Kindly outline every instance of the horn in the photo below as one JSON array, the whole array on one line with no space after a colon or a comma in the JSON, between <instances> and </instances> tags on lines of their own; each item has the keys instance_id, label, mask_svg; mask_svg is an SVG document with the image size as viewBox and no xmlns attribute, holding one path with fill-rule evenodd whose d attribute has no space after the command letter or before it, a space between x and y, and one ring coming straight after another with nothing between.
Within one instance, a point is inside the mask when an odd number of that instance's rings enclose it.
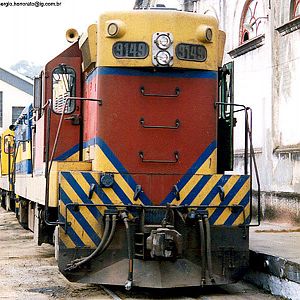
<instances>
[{"instance_id":1,"label":"horn","mask_svg":"<svg viewBox=\"0 0 300 300\"><path fill-rule=\"evenodd\" d=\"M66 33L66 38L68 42L72 43L77 41L79 37L79 35L76 29L72 28L71 28L67 30Z\"/></svg>"}]
</instances>

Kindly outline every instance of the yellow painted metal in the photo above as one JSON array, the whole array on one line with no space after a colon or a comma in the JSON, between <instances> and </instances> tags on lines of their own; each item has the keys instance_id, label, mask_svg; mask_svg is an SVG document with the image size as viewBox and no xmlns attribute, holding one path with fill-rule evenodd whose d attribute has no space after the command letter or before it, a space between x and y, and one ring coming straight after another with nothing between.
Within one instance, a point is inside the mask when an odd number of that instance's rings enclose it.
<instances>
[{"instance_id":1,"label":"yellow painted metal","mask_svg":"<svg viewBox=\"0 0 300 300\"><path fill-rule=\"evenodd\" d=\"M239 205L240 203L249 191L250 189L250 179L248 179L235 195L228 205L230 206L235 205ZM215 222L214 225L223 225L226 221L231 215L232 213L232 209L230 208L226 208ZM248 211L245 211L245 218L248 218L250 211L248 206ZM234 225L240 225L244 223L244 220L241 220L241 223Z\"/></svg>"},{"instance_id":2,"label":"yellow painted metal","mask_svg":"<svg viewBox=\"0 0 300 300\"><path fill-rule=\"evenodd\" d=\"M238 218L234 221L233 226L238 226L244 223L244 218L247 218L250 214L250 204L251 206L250 201L246 206L244 210L244 214L242 211L239 215Z\"/></svg>"},{"instance_id":3,"label":"yellow painted metal","mask_svg":"<svg viewBox=\"0 0 300 300\"><path fill-rule=\"evenodd\" d=\"M180 193L183 197L182 199L186 197L192 190L203 176L203 175L207 175L216 173L216 149L215 149L208 159L204 162L191 178L183 188L180 192ZM178 200L175 201L175 195L173 200L174 200L176 204L179 204L183 201L179 202L178 203ZM215 179L216 178L220 175L215 175Z\"/></svg>"},{"instance_id":4,"label":"yellow painted metal","mask_svg":"<svg viewBox=\"0 0 300 300\"><path fill-rule=\"evenodd\" d=\"M15 194L15 199L16 199L15 203L15 207L17 210L20 206L19 201L19 195Z\"/></svg>"},{"instance_id":5,"label":"yellow painted metal","mask_svg":"<svg viewBox=\"0 0 300 300\"><path fill-rule=\"evenodd\" d=\"M91 232L88 232L87 229L82 224L66 207L64 203L60 199L59 206L60 214L69 222L72 229L80 239L83 244L87 247L94 248L97 246L92 240L90 236ZM92 214L89 208L81 205L80 209L80 213L82 217L85 221L93 230L101 238L103 234L103 221L100 216L100 219L96 218L94 214ZM82 199L77 193L78 191L75 186L71 185L65 177L61 174L60 182L60 186L64 193L70 200L73 203L83 204L84 203ZM68 172L80 187L81 193L84 193L87 199L89 193L90 187L89 183L86 181L83 175L85 172L77 171ZM67 248L75 248L75 245L68 235L65 232L64 228L62 226L59 232L60 238ZM89 201L94 204L104 204L103 200L95 192L92 196ZM88 172L96 182L100 182L100 173L96 172ZM100 215L104 215L104 211L108 208L104 207L96 206L100 214Z\"/></svg>"},{"instance_id":6,"label":"yellow painted metal","mask_svg":"<svg viewBox=\"0 0 300 300\"><path fill-rule=\"evenodd\" d=\"M213 175L208 182L204 187L198 194L195 198L194 202L193 200L193 205L201 205L204 200L211 191L215 186L222 176L223 175Z\"/></svg>"},{"instance_id":7,"label":"yellow painted metal","mask_svg":"<svg viewBox=\"0 0 300 300\"><path fill-rule=\"evenodd\" d=\"M79 158L79 151L76 151L74 154L66 158L65 161L70 162L78 162Z\"/></svg>"},{"instance_id":8,"label":"yellow painted metal","mask_svg":"<svg viewBox=\"0 0 300 300\"><path fill-rule=\"evenodd\" d=\"M1 175L8 175L9 170L9 168L12 173L13 167L13 159L14 139L14 131L10 130L11 129L7 129L1 133ZM10 145L11 153L9 154L8 151L8 145ZM10 169L8 164L9 160L9 155L10 155Z\"/></svg>"},{"instance_id":9,"label":"yellow painted metal","mask_svg":"<svg viewBox=\"0 0 300 300\"><path fill-rule=\"evenodd\" d=\"M63 161L64 162L58 161L54 161L52 165L50 176L49 193L50 197L49 202L49 206L52 207L56 207L58 206L59 180L59 175L61 171L74 171L78 170L87 171L91 170L91 163L87 162L83 162Z\"/></svg>"},{"instance_id":10,"label":"yellow painted metal","mask_svg":"<svg viewBox=\"0 0 300 300\"><path fill-rule=\"evenodd\" d=\"M113 165L109 159L98 145L97 144L92 147L89 148L89 152L93 152L93 158L94 158L92 162L93 166L92 169L95 171L110 172L114 173L119 171L113 166ZM205 175L210 174L215 174L217 171L217 149L215 149L212 153L200 167L196 172L195 174L201 174Z\"/></svg>"},{"instance_id":11,"label":"yellow painted metal","mask_svg":"<svg viewBox=\"0 0 300 300\"><path fill-rule=\"evenodd\" d=\"M233 187L237 182L240 177L241 176L231 176L231 177L226 183L223 187L224 191L224 195L227 195ZM215 198L211 201L210 205L213 206L217 206L221 204L221 199L219 194L214 197ZM208 214L209 212L209 216L210 216L215 212L216 208L211 208L213 209L209 209Z\"/></svg>"},{"instance_id":12,"label":"yellow painted metal","mask_svg":"<svg viewBox=\"0 0 300 300\"><path fill-rule=\"evenodd\" d=\"M95 248L96 246L94 242L91 239L88 233L82 225L78 221L65 207L64 203L60 200L60 212L62 216L66 216L68 213L67 219L71 224L72 228L77 234L81 239L84 244L88 247ZM80 213L92 229L101 237L103 232L102 233L103 226L100 225L102 220L96 219L89 209L83 206L80 209ZM74 203L83 204L82 198L77 195L75 190L73 186L71 186L69 182L62 176L61 179L61 187L66 194L69 199ZM76 181L81 187L85 181L80 172L70 172ZM102 204L102 202L99 203L95 197L95 192L91 201L96 204ZM89 186L88 189L84 189L87 198L89 191ZM95 179L99 182L99 177ZM96 176L100 176L97 173Z\"/></svg>"},{"instance_id":13,"label":"yellow painted metal","mask_svg":"<svg viewBox=\"0 0 300 300\"><path fill-rule=\"evenodd\" d=\"M215 149L212 153L200 167L196 172L195 174L202 174L204 175L209 174L213 174L217 173L217 149Z\"/></svg>"},{"instance_id":14,"label":"yellow painted metal","mask_svg":"<svg viewBox=\"0 0 300 300\"><path fill-rule=\"evenodd\" d=\"M216 174L211 176L209 180L196 196L190 205L195 206L201 205L208 195L216 185L223 175L219 174ZM180 192L180 200L172 199L171 204L176 205L180 205L184 202L186 198L196 185L200 181L204 175L193 175L189 181ZM250 179L248 179L240 189L236 193L228 205L230 206L235 205L239 205L245 196L250 190ZM232 189L241 177L240 175L232 175L227 182L223 185L224 191L224 195L225 197ZM250 214L250 204L248 204L244 210L244 215L242 211L239 216L232 225L237 226L243 224L245 220ZM214 223L214 225L223 225L230 216L232 212L231 208L226 208ZM222 200L219 193L212 200L209 204L211 206L217 206L222 205ZM207 209L210 218L217 209L218 208L211 208Z\"/></svg>"},{"instance_id":15,"label":"yellow painted metal","mask_svg":"<svg viewBox=\"0 0 300 300\"><path fill-rule=\"evenodd\" d=\"M64 227L60 226L59 229L59 238L62 242L66 248L75 248L76 246L75 244L67 233L65 232Z\"/></svg>"},{"instance_id":16,"label":"yellow painted metal","mask_svg":"<svg viewBox=\"0 0 300 300\"><path fill-rule=\"evenodd\" d=\"M127 196L129 199L133 199L134 193L134 191L120 174L118 174L119 172L114 166L109 159L98 145L95 145L95 159L93 162L93 170L98 171L106 172L109 173L113 173L115 174L114 178L115 180L123 191ZM115 199L113 203L122 203L121 199L116 195L111 195L112 191L108 190L104 192L106 192L108 196L113 198L111 199ZM141 200L138 198L135 202L136 205L142 204Z\"/></svg>"},{"instance_id":17,"label":"yellow painted metal","mask_svg":"<svg viewBox=\"0 0 300 300\"><path fill-rule=\"evenodd\" d=\"M219 39L218 46L218 67L222 67L223 63L224 50L225 46L226 36L225 32L224 32L220 30L219 32L218 41Z\"/></svg>"},{"instance_id":18,"label":"yellow painted metal","mask_svg":"<svg viewBox=\"0 0 300 300\"><path fill-rule=\"evenodd\" d=\"M30 160L31 158L31 142L29 141L25 141L27 142L21 142L16 144L16 162L17 164L21 162L26 160Z\"/></svg>"},{"instance_id":19,"label":"yellow painted metal","mask_svg":"<svg viewBox=\"0 0 300 300\"><path fill-rule=\"evenodd\" d=\"M86 73L87 72L94 66L96 62L97 48L97 35L96 37L97 31L97 24L93 24L88 27L87 33L86 33L81 36L79 40L79 46L82 52L83 60L83 69Z\"/></svg>"},{"instance_id":20,"label":"yellow painted metal","mask_svg":"<svg viewBox=\"0 0 300 300\"><path fill-rule=\"evenodd\" d=\"M202 45L206 47L208 55L206 62L201 62L178 60L174 52L174 68L184 68L195 69L212 70L216 71L218 69L220 52L224 50L224 35L221 34L222 38L219 40L220 35L217 20L211 16L175 11L143 10L135 10L127 12L114 12L103 14L99 18L97 33L97 61L96 66L127 67L148 67L153 66L152 61L152 35L157 32L169 32L173 34L174 38L174 51L177 44L184 43ZM124 41L128 42L133 41L146 42L149 47L149 54L147 58L143 59L118 59L113 56L112 49L114 42ZM107 31L109 24L117 21L124 23L123 35L115 37L109 37ZM199 41L199 26L206 26L212 29L212 42L207 42Z\"/></svg>"}]
</instances>

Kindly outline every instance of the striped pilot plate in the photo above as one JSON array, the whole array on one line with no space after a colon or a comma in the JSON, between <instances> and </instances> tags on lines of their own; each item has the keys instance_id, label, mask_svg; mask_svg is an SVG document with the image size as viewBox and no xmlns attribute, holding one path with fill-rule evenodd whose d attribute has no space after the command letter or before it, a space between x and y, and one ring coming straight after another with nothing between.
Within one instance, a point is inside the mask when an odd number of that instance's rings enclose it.
<instances>
[{"instance_id":1,"label":"striped pilot plate","mask_svg":"<svg viewBox=\"0 0 300 300\"><path fill-rule=\"evenodd\" d=\"M64 246L68 248L82 247L95 248L99 243L101 239L103 226L103 216L106 206L81 206L79 210L71 204L102 204L106 205L113 204L136 205L149 205L147 200L145 204L143 199L133 200L135 185L132 178L129 174L115 174L114 178L115 182L112 188L101 188L99 184L100 180L100 172L89 172L74 171L70 172L62 172L60 180L60 200L59 204L60 214L60 221L69 223L66 233L64 227L60 227L60 239ZM204 207L208 212L210 224L215 225L236 226L250 222L250 178L246 175L197 175L189 176L189 180L180 186L180 200L176 200L173 196L168 195L161 205L170 204L179 206L183 205ZM90 200L89 193L92 184L96 187ZM221 197L220 190L224 190L224 196Z\"/></svg>"}]
</instances>

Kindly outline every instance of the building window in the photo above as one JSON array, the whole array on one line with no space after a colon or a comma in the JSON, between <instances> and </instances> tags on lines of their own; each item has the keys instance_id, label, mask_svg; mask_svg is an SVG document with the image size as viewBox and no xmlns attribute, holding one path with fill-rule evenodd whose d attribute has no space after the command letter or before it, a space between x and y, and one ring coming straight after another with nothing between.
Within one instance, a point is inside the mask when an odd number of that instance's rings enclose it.
<instances>
[{"instance_id":1,"label":"building window","mask_svg":"<svg viewBox=\"0 0 300 300\"><path fill-rule=\"evenodd\" d=\"M12 123L13 125L21 114L23 110L26 107L14 106L12 108Z\"/></svg>"},{"instance_id":2,"label":"building window","mask_svg":"<svg viewBox=\"0 0 300 300\"><path fill-rule=\"evenodd\" d=\"M265 28L265 23L269 16L265 16L263 5L263 0L248 0L245 4L242 15L241 19L240 28L240 45L258 36L262 35L265 31L264 26Z\"/></svg>"},{"instance_id":3,"label":"building window","mask_svg":"<svg viewBox=\"0 0 300 300\"><path fill-rule=\"evenodd\" d=\"M295 18L300 17L300 0L292 0L291 3L290 14L290 18L291 20Z\"/></svg>"},{"instance_id":4,"label":"building window","mask_svg":"<svg viewBox=\"0 0 300 300\"><path fill-rule=\"evenodd\" d=\"M4 92L0 91L0 127L3 127L3 93Z\"/></svg>"}]
</instances>

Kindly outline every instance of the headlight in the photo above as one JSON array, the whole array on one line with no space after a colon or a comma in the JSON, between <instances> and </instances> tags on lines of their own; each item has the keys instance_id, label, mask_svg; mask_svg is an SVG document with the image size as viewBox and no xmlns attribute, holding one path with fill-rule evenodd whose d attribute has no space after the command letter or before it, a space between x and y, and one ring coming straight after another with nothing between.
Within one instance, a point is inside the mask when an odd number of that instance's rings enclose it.
<instances>
[{"instance_id":1,"label":"headlight","mask_svg":"<svg viewBox=\"0 0 300 300\"><path fill-rule=\"evenodd\" d=\"M157 32L152 35L152 62L154 66L161 67L171 67L173 64L174 49L173 46L173 37L172 33L168 32Z\"/></svg>"},{"instance_id":2,"label":"headlight","mask_svg":"<svg viewBox=\"0 0 300 300\"><path fill-rule=\"evenodd\" d=\"M164 50L168 49L171 45L172 44L171 40L168 35L164 34L162 34L158 36L155 42L158 47L159 48L163 50Z\"/></svg>"},{"instance_id":3,"label":"headlight","mask_svg":"<svg viewBox=\"0 0 300 300\"><path fill-rule=\"evenodd\" d=\"M161 51L157 53L156 57L155 57L159 65L164 66L165 66L169 65L171 60L171 56L169 52L165 51Z\"/></svg>"}]
</instances>

